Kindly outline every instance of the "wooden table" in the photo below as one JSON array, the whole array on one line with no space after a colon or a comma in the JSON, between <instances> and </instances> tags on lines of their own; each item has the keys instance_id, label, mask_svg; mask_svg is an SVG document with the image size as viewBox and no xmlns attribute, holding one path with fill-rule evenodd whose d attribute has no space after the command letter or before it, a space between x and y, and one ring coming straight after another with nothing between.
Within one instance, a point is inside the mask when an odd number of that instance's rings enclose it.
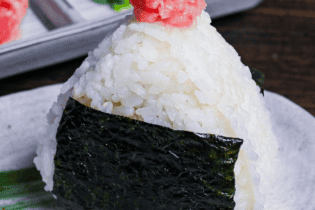
<instances>
[{"instance_id":1,"label":"wooden table","mask_svg":"<svg viewBox=\"0 0 315 210\"><path fill-rule=\"evenodd\" d=\"M215 20L212 23L227 41L234 47L241 57L243 63L264 73L266 77L265 89L282 95L286 97L299 105L315 116L315 34L314 30L315 22L315 1L307 0L264 0L260 5L249 11ZM47 85L65 82L81 64L85 57L82 57L77 59L23 74L0 80L0 96Z\"/></svg>"}]
</instances>

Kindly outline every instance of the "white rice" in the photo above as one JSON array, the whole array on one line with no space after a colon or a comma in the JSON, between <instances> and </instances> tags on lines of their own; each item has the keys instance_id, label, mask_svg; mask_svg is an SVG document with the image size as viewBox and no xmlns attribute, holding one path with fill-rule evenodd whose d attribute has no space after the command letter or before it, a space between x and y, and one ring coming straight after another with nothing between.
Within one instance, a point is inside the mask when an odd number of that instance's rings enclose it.
<instances>
[{"instance_id":1,"label":"white rice","mask_svg":"<svg viewBox=\"0 0 315 210\"><path fill-rule=\"evenodd\" d=\"M47 138L43 140L37 150L37 156L34 161L46 184L45 191L52 191L53 187L54 161L53 161L57 143L55 138L60 119L68 97L71 96L86 105L104 112L127 116L131 118L168 127L177 130L186 130L241 138L245 141L242 146L234 169L236 180L235 209L264 209L265 198L268 194L273 180L276 165L275 158L278 148L277 142L270 123L270 113L266 108L259 88L251 78L250 70L241 61L235 49L224 40L214 27L210 25L211 20L207 12L203 11L197 22L197 26L184 30L176 29L169 31L159 24L138 23L132 16L127 17L113 34L100 43L98 48L91 52L87 58L68 81L63 86L57 101L52 107L47 117L51 128Z\"/></svg>"}]
</instances>

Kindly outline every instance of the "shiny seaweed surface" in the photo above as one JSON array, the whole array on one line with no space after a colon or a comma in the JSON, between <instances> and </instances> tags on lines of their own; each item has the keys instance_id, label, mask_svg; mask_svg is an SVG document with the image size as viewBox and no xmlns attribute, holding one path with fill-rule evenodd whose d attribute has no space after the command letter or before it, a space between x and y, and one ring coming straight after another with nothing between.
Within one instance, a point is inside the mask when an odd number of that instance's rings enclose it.
<instances>
[{"instance_id":1,"label":"shiny seaweed surface","mask_svg":"<svg viewBox=\"0 0 315 210\"><path fill-rule=\"evenodd\" d=\"M264 97L264 90L263 86L265 81L265 78L264 74L256 69L252 68L250 68L251 74L252 74L252 78L260 88L262 90L259 92L263 94Z\"/></svg>"},{"instance_id":2,"label":"shiny seaweed surface","mask_svg":"<svg viewBox=\"0 0 315 210\"><path fill-rule=\"evenodd\" d=\"M225 210L234 208L235 179L233 170L242 143L242 139L174 130L162 126L151 124L121 116L104 113L85 106L70 97L62 116L56 137L58 142L55 160L54 188L53 192L57 197L57 204L64 209L88 209L157 210L165 209L170 210L190 209L207 210Z\"/></svg>"}]
</instances>

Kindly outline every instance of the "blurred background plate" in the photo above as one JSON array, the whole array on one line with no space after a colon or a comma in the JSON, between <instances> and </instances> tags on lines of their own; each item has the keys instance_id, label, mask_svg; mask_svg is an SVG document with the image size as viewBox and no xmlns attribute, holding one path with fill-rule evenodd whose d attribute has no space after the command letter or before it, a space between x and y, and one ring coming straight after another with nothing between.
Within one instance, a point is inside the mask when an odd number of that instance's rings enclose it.
<instances>
[{"instance_id":1,"label":"blurred background plate","mask_svg":"<svg viewBox=\"0 0 315 210\"><path fill-rule=\"evenodd\" d=\"M22 22L21 26L22 36L20 40L14 41L0 46L0 79L6 77L58 63L82 56L97 47L98 43L113 31L118 24L119 20L123 19L127 14L132 14L132 9L126 10L119 13L113 10L107 5L98 4L90 0L67 0L68 3L83 17L84 21L64 27L52 30L48 30L37 17L31 7L28 8L28 11ZM212 19L251 9L259 4L263 0L244 0L240 1L230 0L206 0L207 6L206 10L210 15Z\"/></svg>"}]
</instances>

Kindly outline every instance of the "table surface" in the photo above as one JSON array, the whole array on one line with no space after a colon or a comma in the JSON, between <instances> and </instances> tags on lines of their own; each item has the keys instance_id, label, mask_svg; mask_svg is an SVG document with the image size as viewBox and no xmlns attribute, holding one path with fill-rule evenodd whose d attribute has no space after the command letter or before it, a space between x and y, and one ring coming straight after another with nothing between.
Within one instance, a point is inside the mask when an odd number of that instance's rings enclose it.
<instances>
[{"instance_id":1,"label":"table surface","mask_svg":"<svg viewBox=\"0 0 315 210\"><path fill-rule=\"evenodd\" d=\"M315 23L315 1L305 0L264 0L261 4L251 10L237 14L213 20L212 24L222 35L236 50L239 54L244 64L262 71L265 75L265 89L282 95L296 103L315 116L315 31L313 30ZM73 60L0 80L0 97L9 94L21 91L58 83L62 83L66 81L82 63L86 56Z\"/></svg>"}]
</instances>

